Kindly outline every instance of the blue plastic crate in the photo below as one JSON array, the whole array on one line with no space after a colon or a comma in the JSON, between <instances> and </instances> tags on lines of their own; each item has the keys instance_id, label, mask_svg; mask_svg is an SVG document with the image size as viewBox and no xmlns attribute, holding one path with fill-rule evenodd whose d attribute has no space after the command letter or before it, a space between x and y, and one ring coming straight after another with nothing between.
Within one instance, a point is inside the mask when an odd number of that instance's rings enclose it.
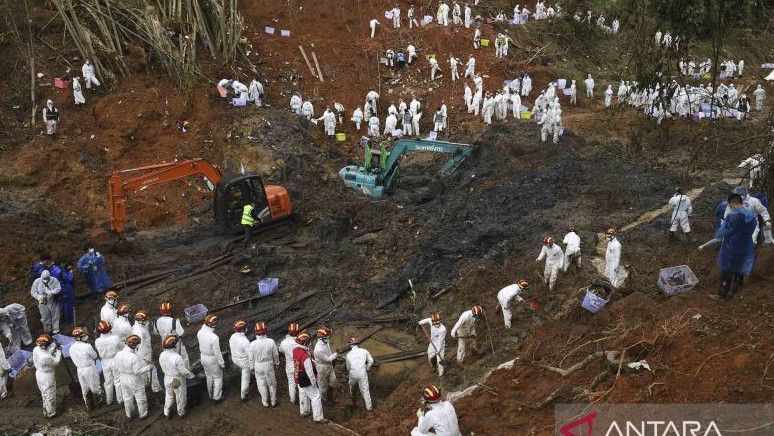
<instances>
[{"instance_id":1,"label":"blue plastic crate","mask_svg":"<svg viewBox=\"0 0 774 436\"><path fill-rule=\"evenodd\" d=\"M8 359L11 369L9 376L11 379L15 378L22 369L31 364L32 360L32 352L27 351L23 350L16 350Z\"/></svg>"},{"instance_id":2,"label":"blue plastic crate","mask_svg":"<svg viewBox=\"0 0 774 436\"><path fill-rule=\"evenodd\" d=\"M586 290L586 293L582 302L581 307L587 310L592 313L596 313L604 307L609 301L592 293L588 290Z\"/></svg>"},{"instance_id":3,"label":"blue plastic crate","mask_svg":"<svg viewBox=\"0 0 774 436\"><path fill-rule=\"evenodd\" d=\"M208 311L207 307L202 304L198 304L184 309L184 313L187 320L189 324L197 323L203 321L206 316Z\"/></svg>"},{"instance_id":4,"label":"blue plastic crate","mask_svg":"<svg viewBox=\"0 0 774 436\"><path fill-rule=\"evenodd\" d=\"M268 278L259 281L257 285L258 290L259 294L263 297L276 293L278 289L279 282L278 278Z\"/></svg>"}]
</instances>

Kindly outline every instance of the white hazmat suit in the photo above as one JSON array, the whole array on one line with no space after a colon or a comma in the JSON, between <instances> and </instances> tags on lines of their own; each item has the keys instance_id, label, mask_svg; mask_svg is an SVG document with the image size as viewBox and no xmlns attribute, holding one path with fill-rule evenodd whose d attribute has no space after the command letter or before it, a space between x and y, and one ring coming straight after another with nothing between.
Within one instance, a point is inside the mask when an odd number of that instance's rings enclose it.
<instances>
[{"instance_id":1,"label":"white hazmat suit","mask_svg":"<svg viewBox=\"0 0 774 436\"><path fill-rule=\"evenodd\" d=\"M360 392L364 400L367 411L373 410L369 387L368 372L374 362L370 352L355 345L351 345L351 350L346 357L346 366L349 373L349 386L350 396L352 396L354 386L358 386Z\"/></svg>"},{"instance_id":2,"label":"white hazmat suit","mask_svg":"<svg viewBox=\"0 0 774 436\"><path fill-rule=\"evenodd\" d=\"M182 417L186 414L187 398L187 379L194 379L194 374L190 372L184 358L173 348L162 351L159 357L159 364L164 374L165 399L164 406L164 415L169 417L173 403L175 403L178 415Z\"/></svg>"},{"instance_id":3,"label":"white hazmat suit","mask_svg":"<svg viewBox=\"0 0 774 436\"><path fill-rule=\"evenodd\" d=\"M77 369L77 375L83 398L85 404L89 405L88 396L89 392L95 395L101 395L102 391L99 374L96 367L96 361L99 357L94 347L90 344L79 340L71 345L69 352L72 360Z\"/></svg>"},{"instance_id":4,"label":"white hazmat suit","mask_svg":"<svg viewBox=\"0 0 774 436\"><path fill-rule=\"evenodd\" d=\"M57 299L61 289L60 283L54 276L53 278L48 270L44 270L39 278L34 281L31 288L31 295L38 303L42 326L44 331L50 333L59 334L60 305Z\"/></svg>"},{"instance_id":5,"label":"white hazmat suit","mask_svg":"<svg viewBox=\"0 0 774 436\"><path fill-rule=\"evenodd\" d=\"M520 294L522 290L517 284L512 284L501 289L497 295L497 299L502 311L504 320L504 324L506 328L511 328L512 315L511 302L513 301L520 302L524 301Z\"/></svg>"},{"instance_id":6,"label":"white hazmat suit","mask_svg":"<svg viewBox=\"0 0 774 436\"><path fill-rule=\"evenodd\" d=\"M438 375L442 376L444 372L444 368L443 364L445 357L445 343L447 332L446 327L441 323L433 324L431 318L426 318L419 321L419 325L424 329L424 326L429 326L430 330L429 335L429 342L427 350L428 359L432 364L434 359L437 367Z\"/></svg>"},{"instance_id":7,"label":"white hazmat suit","mask_svg":"<svg viewBox=\"0 0 774 436\"><path fill-rule=\"evenodd\" d=\"M262 403L264 407L273 407L277 405L277 385L275 371L275 366L279 367L279 354L275 341L263 335L259 335L251 342L248 355L251 365L254 369L256 382L261 398Z\"/></svg>"},{"instance_id":8,"label":"white hazmat suit","mask_svg":"<svg viewBox=\"0 0 774 436\"><path fill-rule=\"evenodd\" d=\"M35 375L38 387L41 393L45 416L49 418L56 414L56 385L55 370L61 361L62 357L61 351L54 342L45 348L38 346L34 348L32 357L33 363L36 369Z\"/></svg>"},{"instance_id":9,"label":"white hazmat suit","mask_svg":"<svg viewBox=\"0 0 774 436\"><path fill-rule=\"evenodd\" d=\"M205 373L207 385L208 394L211 400L219 401L222 397L223 377L223 371L225 364L220 348L219 337L215 333L213 328L205 324L201 328L197 333L197 337L199 344L201 363Z\"/></svg>"}]
</instances>

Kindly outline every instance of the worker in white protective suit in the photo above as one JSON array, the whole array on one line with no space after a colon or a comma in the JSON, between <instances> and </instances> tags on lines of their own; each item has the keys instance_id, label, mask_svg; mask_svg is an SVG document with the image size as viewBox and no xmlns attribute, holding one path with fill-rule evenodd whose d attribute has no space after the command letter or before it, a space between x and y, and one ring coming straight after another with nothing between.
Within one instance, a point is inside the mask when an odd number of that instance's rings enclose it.
<instances>
[{"instance_id":1,"label":"worker in white protective suit","mask_svg":"<svg viewBox=\"0 0 774 436\"><path fill-rule=\"evenodd\" d=\"M59 330L60 308L58 296L61 291L61 285L57 278L51 276L51 273L47 270L43 270L40 277L33 282L30 293L33 298L38 302L38 306L41 318L41 323L44 331L48 333L58 334Z\"/></svg>"},{"instance_id":2,"label":"worker in white protective suit","mask_svg":"<svg viewBox=\"0 0 774 436\"><path fill-rule=\"evenodd\" d=\"M594 79L593 79L591 74L588 74L587 78L584 80L584 84L586 93L586 97L591 98L593 98L593 94L595 83Z\"/></svg>"},{"instance_id":3,"label":"worker in white protective suit","mask_svg":"<svg viewBox=\"0 0 774 436\"><path fill-rule=\"evenodd\" d=\"M176 404L177 414L182 418L185 416L187 403L187 380L195 377L193 373L189 370L188 365L185 360L177 351L180 338L176 335L168 335L162 341L162 346L163 350L160 354L159 359L159 364L164 374L165 400L164 405L164 416L170 419L171 415L172 404Z\"/></svg>"},{"instance_id":4,"label":"worker in white protective suit","mask_svg":"<svg viewBox=\"0 0 774 436\"><path fill-rule=\"evenodd\" d=\"M324 124L324 128L327 136L332 138L335 134L336 122L336 117L332 110L328 106L323 114L318 120L322 120Z\"/></svg>"},{"instance_id":5,"label":"worker in white protective suit","mask_svg":"<svg viewBox=\"0 0 774 436\"><path fill-rule=\"evenodd\" d=\"M757 112L763 110L766 94L765 89L759 84L754 92L752 93L755 98L755 106Z\"/></svg>"},{"instance_id":6,"label":"worker in white protective suit","mask_svg":"<svg viewBox=\"0 0 774 436\"><path fill-rule=\"evenodd\" d=\"M190 362L187 350L182 340L184 332L180 319L172 317L172 304L169 300L165 300L160 304L159 309L160 317L156 319L153 325L153 333L159 336L162 340L168 336L175 335L180 339L177 343L176 350L183 359L188 369L190 369Z\"/></svg>"},{"instance_id":7,"label":"worker in white protective suit","mask_svg":"<svg viewBox=\"0 0 774 436\"><path fill-rule=\"evenodd\" d=\"M476 62L475 58L471 55L469 55L469 59L466 63L466 69L464 74L464 78L475 78L475 68Z\"/></svg>"},{"instance_id":8,"label":"worker in white protective suit","mask_svg":"<svg viewBox=\"0 0 774 436\"><path fill-rule=\"evenodd\" d=\"M130 335L131 335L133 330L131 322L129 318L131 314L131 307L126 304L120 304L117 309L117 317L112 324L113 330L122 342Z\"/></svg>"},{"instance_id":9,"label":"worker in white protective suit","mask_svg":"<svg viewBox=\"0 0 774 436\"><path fill-rule=\"evenodd\" d=\"M448 18L450 9L448 5L444 0L439 5L436 16L437 21L439 25L448 26L449 24L449 20Z\"/></svg>"},{"instance_id":10,"label":"worker in white protective suit","mask_svg":"<svg viewBox=\"0 0 774 436\"><path fill-rule=\"evenodd\" d=\"M763 233L764 239L764 243L769 244L774 244L774 239L772 239L772 223L770 215L767 209L758 198L749 195L748 187L744 186L737 186L732 192L741 196L743 201L742 206L743 207L751 211L757 218L759 215L764 223ZM756 219L756 226L752 235L753 243L757 245L758 241L758 237L761 229L759 223L760 221ZM728 205L724 214L724 219L734 210Z\"/></svg>"},{"instance_id":11,"label":"worker in white protective suit","mask_svg":"<svg viewBox=\"0 0 774 436\"><path fill-rule=\"evenodd\" d=\"M749 186L752 189L756 182L763 178L764 174L764 156L760 154L756 154L743 160L737 167L739 169L747 169L748 174Z\"/></svg>"},{"instance_id":12,"label":"worker in white protective suit","mask_svg":"<svg viewBox=\"0 0 774 436\"><path fill-rule=\"evenodd\" d=\"M367 93L366 97L366 101L370 103L374 114L377 115L378 113L378 109L377 109L380 96L379 95L375 90L371 90Z\"/></svg>"},{"instance_id":13,"label":"worker in white protective suit","mask_svg":"<svg viewBox=\"0 0 774 436\"><path fill-rule=\"evenodd\" d=\"M81 85L77 77L73 77L73 91L74 103L76 107L80 105L85 104L86 101L82 91Z\"/></svg>"},{"instance_id":14,"label":"worker in white protective suit","mask_svg":"<svg viewBox=\"0 0 774 436\"><path fill-rule=\"evenodd\" d=\"M413 135L412 126L412 121L413 117L411 113L407 109L402 115L401 124L402 122L402 129L405 136L409 136Z\"/></svg>"},{"instance_id":15,"label":"worker in white protective suit","mask_svg":"<svg viewBox=\"0 0 774 436\"><path fill-rule=\"evenodd\" d=\"M0 400L6 399L8 394L7 385L8 374L12 368L11 367L6 357L6 353L2 346L0 346Z\"/></svg>"},{"instance_id":16,"label":"worker in white protective suit","mask_svg":"<svg viewBox=\"0 0 774 436\"><path fill-rule=\"evenodd\" d=\"M94 67L87 58L82 67L82 76L83 76L86 89L91 89L91 85L100 86L100 81L96 77Z\"/></svg>"},{"instance_id":17,"label":"worker in white protective suit","mask_svg":"<svg viewBox=\"0 0 774 436\"><path fill-rule=\"evenodd\" d=\"M392 10L392 18L393 28L400 28L401 26L400 18L401 12L400 8L396 5L395 5Z\"/></svg>"},{"instance_id":18,"label":"worker in white protective suit","mask_svg":"<svg viewBox=\"0 0 774 436\"><path fill-rule=\"evenodd\" d=\"M249 90L247 86L238 80L234 80L232 83L232 87L234 94L238 96L238 97L246 102L249 100Z\"/></svg>"},{"instance_id":19,"label":"worker in white protective suit","mask_svg":"<svg viewBox=\"0 0 774 436\"><path fill-rule=\"evenodd\" d=\"M547 284L550 292L554 290L559 271L563 268L564 254L560 246L554 243L553 237L547 236L544 239L540 254L536 260L538 262L545 260L545 264L543 282Z\"/></svg>"},{"instance_id":20,"label":"worker in white protective suit","mask_svg":"<svg viewBox=\"0 0 774 436\"><path fill-rule=\"evenodd\" d=\"M397 119L396 115L392 114L390 114L386 117L385 121L385 125L383 133L385 135L393 135L394 130L396 130L397 126Z\"/></svg>"},{"instance_id":21,"label":"worker in white protective suit","mask_svg":"<svg viewBox=\"0 0 774 436\"><path fill-rule=\"evenodd\" d=\"M454 57L453 55L450 55L449 59L451 79L454 82L460 78L458 71L459 59Z\"/></svg>"},{"instance_id":22,"label":"worker in white protective suit","mask_svg":"<svg viewBox=\"0 0 774 436\"><path fill-rule=\"evenodd\" d=\"M106 321L112 325L117 317L117 310L119 294L113 290L108 290L104 295L105 303L100 310L100 320Z\"/></svg>"},{"instance_id":23,"label":"worker in white protective suit","mask_svg":"<svg viewBox=\"0 0 774 436\"><path fill-rule=\"evenodd\" d=\"M370 19L369 25L371 33L370 32L372 40L375 36L377 25L379 25L380 24L378 20L376 19L372 19L371 21Z\"/></svg>"},{"instance_id":24,"label":"worker in white protective suit","mask_svg":"<svg viewBox=\"0 0 774 436\"><path fill-rule=\"evenodd\" d=\"M243 319L235 321L232 328L233 332L229 339L229 345L231 360L240 370L241 375L240 390L241 401L247 401L249 396L250 380L253 369L250 363L250 340L246 337L247 321Z\"/></svg>"},{"instance_id":25,"label":"worker in white protective suit","mask_svg":"<svg viewBox=\"0 0 774 436\"><path fill-rule=\"evenodd\" d=\"M264 89L262 84L256 79L253 79L250 84L248 89L248 93L249 101L253 102L257 107L261 107L264 93Z\"/></svg>"},{"instance_id":26,"label":"worker in white protective suit","mask_svg":"<svg viewBox=\"0 0 774 436\"><path fill-rule=\"evenodd\" d=\"M416 98L412 98L412 100L409 105L409 112L413 115L417 113L420 109L421 108L421 104Z\"/></svg>"},{"instance_id":27,"label":"worker in white protective suit","mask_svg":"<svg viewBox=\"0 0 774 436\"><path fill-rule=\"evenodd\" d=\"M362 109L358 106L353 113L351 120L355 125L356 129L356 130L360 131L362 121L363 121L364 117Z\"/></svg>"},{"instance_id":28,"label":"worker in white protective suit","mask_svg":"<svg viewBox=\"0 0 774 436\"><path fill-rule=\"evenodd\" d=\"M427 350L428 359L431 365L437 368L438 377L443 376L444 371L445 349L445 342L447 334L446 327L442 324L440 312L433 312L430 318L421 319L418 324L425 334L429 342ZM425 326L429 326L429 333L425 330Z\"/></svg>"},{"instance_id":29,"label":"worker in white protective suit","mask_svg":"<svg viewBox=\"0 0 774 436\"><path fill-rule=\"evenodd\" d=\"M467 108L467 112L469 113L473 113L473 108L472 103L473 95L472 91L470 87L467 83L465 83L464 92L464 100Z\"/></svg>"},{"instance_id":30,"label":"worker in white protective suit","mask_svg":"<svg viewBox=\"0 0 774 436\"><path fill-rule=\"evenodd\" d=\"M472 109L475 116L478 116L481 104L483 97L483 93L481 89L477 89L475 93L471 102Z\"/></svg>"},{"instance_id":31,"label":"worker in white protective suit","mask_svg":"<svg viewBox=\"0 0 774 436\"><path fill-rule=\"evenodd\" d=\"M301 110L302 104L303 102L301 97L298 93L294 93L291 97L290 100L289 107L292 113L294 113L298 115L301 115Z\"/></svg>"},{"instance_id":32,"label":"worker in white protective suit","mask_svg":"<svg viewBox=\"0 0 774 436\"><path fill-rule=\"evenodd\" d=\"M285 371L287 379L290 402L294 404L297 402L298 394L298 387L295 381L293 353L293 350L297 347L296 338L299 332L299 325L296 323L291 323L288 328L288 332L284 339L280 342L279 349L283 355L285 360Z\"/></svg>"},{"instance_id":33,"label":"worker in white protective suit","mask_svg":"<svg viewBox=\"0 0 774 436\"><path fill-rule=\"evenodd\" d=\"M508 51L509 41L509 37L502 33L498 33L495 39L496 57L503 58L507 57Z\"/></svg>"},{"instance_id":34,"label":"worker in white protective suit","mask_svg":"<svg viewBox=\"0 0 774 436\"><path fill-rule=\"evenodd\" d=\"M225 362L220 347L219 338L215 331L218 321L218 317L213 314L209 314L205 317L204 324L197 333L200 353L200 360L205 373L208 393L210 399L216 402L220 401L222 396L223 378L223 371L225 367Z\"/></svg>"},{"instance_id":35,"label":"worker in white protective suit","mask_svg":"<svg viewBox=\"0 0 774 436\"><path fill-rule=\"evenodd\" d=\"M612 85L608 85L606 90L604 94L604 104L605 108L609 108L610 107L612 102L612 98L614 93L612 89Z\"/></svg>"},{"instance_id":36,"label":"worker in white protective suit","mask_svg":"<svg viewBox=\"0 0 774 436\"><path fill-rule=\"evenodd\" d=\"M434 125L434 130L432 131L439 133L443 131L444 117L443 113L440 106L434 115L433 119Z\"/></svg>"},{"instance_id":37,"label":"worker in white protective suit","mask_svg":"<svg viewBox=\"0 0 774 436\"><path fill-rule=\"evenodd\" d=\"M409 27L410 29L414 27L419 27L419 24L415 17L415 12L414 5L410 5L409 9L407 11L407 19L409 23Z\"/></svg>"},{"instance_id":38,"label":"worker in white protective suit","mask_svg":"<svg viewBox=\"0 0 774 436\"><path fill-rule=\"evenodd\" d=\"M569 225L567 228L567 233L564 237L563 242L565 245L563 265L563 272L568 272L570 265L575 263L579 271L581 267L581 248L580 250L581 240L573 226Z\"/></svg>"},{"instance_id":39,"label":"worker in white protective suit","mask_svg":"<svg viewBox=\"0 0 774 436\"><path fill-rule=\"evenodd\" d=\"M476 322L483 317L483 307L476 305L469 310L463 311L451 332L451 336L458 339L457 356L457 361L461 364L464 360L467 349L475 348L476 344Z\"/></svg>"},{"instance_id":40,"label":"worker in white protective suit","mask_svg":"<svg viewBox=\"0 0 774 436\"><path fill-rule=\"evenodd\" d=\"M315 422L322 423L328 422L323 415L322 401L318 386L316 365L313 358L310 355L309 346L311 341L311 337L305 330L297 334L296 340L297 346L293 351L294 373L296 385L299 387L299 407L301 416L306 416L311 412Z\"/></svg>"},{"instance_id":41,"label":"worker in white protective suit","mask_svg":"<svg viewBox=\"0 0 774 436\"><path fill-rule=\"evenodd\" d=\"M370 137L375 137L379 136L380 132L380 123L379 118L375 115L369 119L369 121L368 126L369 128L368 132Z\"/></svg>"},{"instance_id":42,"label":"worker in white protective suit","mask_svg":"<svg viewBox=\"0 0 774 436\"><path fill-rule=\"evenodd\" d=\"M522 291L526 290L529 286L527 280L521 279L517 283L509 285L503 288L498 292L497 297L498 302L503 314L504 326L509 329L511 328L512 313L512 309L511 305L513 301L520 302L525 301L521 295Z\"/></svg>"},{"instance_id":43,"label":"worker in white protective suit","mask_svg":"<svg viewBox=\"0 0 774 436\"><path fill-rule=\"evenodd\" d=\"M312 119L314 115L314 108L312 102L309 100L307 100L302 103L301 110L301 115L307 119L308 120L312 120Z\"/></svg>"},{"instance_id":44,"label":"worker in white protective suit","mask_svg":"<svg viewBox=\"0 0 774 436\"><path fill-rule=\"evenodd\" d=\"M337 380L333 364L339 354L332 351L329 343L332 332L328 327L323 326L317 330L317 341L314 348L314 358L317 364L317 379L319 388L323 401L328 401L328 389L337 387Z\"/></svg>"},{"instance_id":45,"label":"worker in white protective suit","mask_svg":"<svg viewBox=\"0 0 774 436\"><path fill-rule=\"evenodd\" d=\"M464 10L464 24L465 28L470 28L471 25L473 20L472 19L472 11L468 3L465 3Z\"/></svg>"},{"instance_id":46,"label":"worker in white protective suit","mask_svg":"<svg viewBox=\"0 0 774 436\"><path fill-rule=\"evenodd\" d=\"M513 92L510 96L511 103L513 115L516 120L520 119L521 107L522 103L521 98L518 92Z\"/></svg>"},{"instance_id":47,"label":"worker in white protective suit","mask_svg":"<svg viewBox=\"0 0 774 436\"><path fill-rule=\"evenodd\" d=\"M366 410L371 411L373 407L371 399L369 387L368 372L373 364L374 360L370 353L366 350L358 346L359 340L353 336L347 341L351 349L346 356L346 365L349 375L349 391L350 395L354 400L353 393L353 387L357 385L365 403Z\"/></svg>"},{"instance_id":48,"label":"worker in white protective suit","mask_svg":"<svg viewBox=\"0 0 774 436\"><path fill-rule=\"evenodd\" d=\"M20 349L23 346L28 346L33 342L26 315L26 309L23 305L16 303L12 303L0 309L0 333L5 336L9 343L7 351L9 355Z\"/></svg>"},{"instance_id":49,"label":"worker in white protective suit","mask_svg":"<svg viewBox=\"0 0 774 436\"><path fill-rule=\"evenodd\" d=\"M147 417L148 411L148 406L145 385L146 375L151 369L151 365L146 362L142 357L137 354L136 349L141 343L140 337L136 335L131 335L126 338L124 348L116 354L114 362L116 369L120 375L120 379L124 408L127 418L131 419L136 406L140 419Z\"/></svg>"},{"instance_id":50,"label":"worker in white protective suit","mask_svg":"<svg viewBox=\"0 0 774 436\"><path fill-rule=\"evenodd\" d=\"M440 72L440 70L438 62L436 58L431 56L428 60L428 61L430 65L430 76L431 80L435 80L436 73Z\"/></svg>"},{"instance_id":51,"label":"worker in white protective suit","mask_svg":"<svg viewBox=\"0 0 774 436\"><path fill-rule=\"evenodd\" d=\"M419 124L422 115L422 111L418 109L417 110L412 116L412 131L413 135L417 136L421 136Z\"/></svg>"},{"instance_id":52,"label":"worker in white protective suit","mask_svg":"<svg viewBox=\"0 0 774 436\"><path fill-rule=\"evenodd\" d=\"M275 367L279 367L279 353L276 344L273 339L266 337L267 329L265 322L259 322L255 324L255 332L256 338L251 342L248 355L255 374L256 384L264 407L273 407L277 406L277 384L275 372Z\"/></svg>"},{"instance_id":53,"label":"worker in white protective suit","mask_svg":"<svg viewBox=\"0 0 774 436\"><path fill-rule=\"evenodd\" d=\"M37 337L36 342L32 357L33 364L36 369L35 375L38 387L41 394L45 417L50 418L56 415L56 384L55 371L62 358L62 352L57 343L55 343L50 335L44 333Z\"/></svg>"},{"instance_id":54,"label":"worker in white protective suit","mask_svg":"<svg viewBox=\"0 0 774 436\"><path fill-rule=\"evenodd\" d=\"M135 322L132 328L132 334L141 338L141 343L137 348L137 355L151 365L151 369L146 375L146 382L150 385L151 389L154 393L161 392L162 388L159 381L158 371L153 361L153 355L149 323L149 315L147 310L142 309L135 312Z\"/></svg>"},{"instance_id":55,"label":"worker in white protective suit","mask_svg":"<svg viewBox=\"0 0 774 436\"><path fill-rule=\"evenodd\" d=\"M452 24L457 25L462 25L463 23L462 14L462 10L458 2L454 1L452 7Z\"/></svg>"},{"instance_id":56,"label":"worker in white protective suit","mask_svg":"<svg viewBox=\"0 0 774 436\"><path fill-rule=\"evenodd\" d=\"M84 327L78 326L73 329L72 335L77 341L71 345L69 351L70 357L77 370L78 381L81 387L82 396L87 410L91 410L98 401L96 397L89 398L91 394L99 397L102 393L102 388L100 385L100 377L96 367L96 362L99 358L97 352L89 342L88 330Z\"/></svg>"},{"instance_id":57,"label":"worker in white protective suit","mask_svg":"<svg viewBox=\"0 0 774 436\"><path fill-rule=\"evenodd\" d=\"M119 404L123 402L120 380L120 376L115 363L116 354L124 347L124 343L120 339L113 331L112 325L108 322L103 320L98 323L97 328L101 335L95 341L95 347L101 361L103 377L104 381L103 386L107 405L113 404L114 397Z\"/></svg>"},{"instance_id":58,"label":"worker in white protective suit","mask_svg":"<svg viewBox=\"0 0 774 436\"><path fill-rule=\"evenodd\" d=\"M690 233L691 232L689 219L693 212L690 198L683 194L681 189L677 188L674 194L667 203L673 208L671 219L670 232L670 238L676 238L676 232L679 226L687 236L689 240L692 240Z\"/></svg>"},{"instance_id":59,"label":"worker in white protective suit","mask_svg":"<svg viewBox=\"0 0 774 436\"><path fill-rule=\"evenodd\" d=\"M605 275L613 286L616 287L619 285L618 278L621 255L622 248L620 243L617 239L616 234L617 232L615 228L610 228L605 232L608 243L607 244L605 259Z\"/></svg>"},{"instance_id":60,"label":"worker in white protective suit","mask_svg":"<svg viewBox=\"0 0 774 436\"><path fill-rule=\"evenodd\" d=\"M456 412L451 402L442 400L440 392L436 386L429 385L423 389L422 395L424 406L417 410L417 414L418 422L416 427L412 429L410 436L463 436L460 431Z\"/></svg>"},{"instance_id":61,"label":"worker in white protective suit","mask_svg":"<svg viewBox=\"0 0 774 436\"><path fill-rule=\"evenodd\" d=\"M416 48L413 44L409 44L407 47L407 63L410 65L413 61L414 60L418 58L417 51L416 53Z\"/></svg>"}]
</instances>

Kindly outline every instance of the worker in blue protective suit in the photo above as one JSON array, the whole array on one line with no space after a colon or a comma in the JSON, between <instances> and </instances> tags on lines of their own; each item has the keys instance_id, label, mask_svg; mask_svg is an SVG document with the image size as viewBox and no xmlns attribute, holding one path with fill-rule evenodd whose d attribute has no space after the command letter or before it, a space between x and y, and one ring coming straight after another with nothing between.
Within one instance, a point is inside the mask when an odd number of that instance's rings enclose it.
<instances>
[{"instance_id":1,"label":"worker in blue protective suit","mask_svg":"<svg viewBox=\"0 0 774 436\"><path fill-rule=\"evenodd\" d=\"M62 267L55 264L50 267L50 269L52 276L58 279L61 286L61 290L59 296L61 319L67 323L72 323L74 320L74 273L72 264L68 264Z\"/></svg>"},{"instance_id":2,"label":"worker in blue protective suit","mask_svg":"<svg viewBox=\"0 0 774 436\"><path fill-rule=\"evenodd\" d=\"M39 260L33 263L28 274L28 287L30 287L35 280L40 277L42 272L45 270L49 270L53 263L51 256L47 253L41 253Z\"/></svg>"},{"instance_id":3,"label":"worker in blue protective suit","mask_svg":"<svg viewBox=\"0 0 774 436\"><path fill-rule=\"evenodd\" d=\"M721 281L719 291L719 298L730 298L740 291L744 277L750 275L755 261L753 234L757 225L757 218L753 212L743 206L743 200L741 195L733 193L728 197L728 206L731 210L713 239L699 247L700 250L720 242L721 246L718 256L718 266L721 271Z\"/></svg>"},{"instance_id":4,"label":"worker in blue protective suit","mask_svg":"<svg viewBox=\"0 0 774 436\"><path fill-rule=\"evenodd\" d=\"M104 257L93 248L88 248L88 251L78 260L77 267L83 276L89 289L94 293L103 293L107 289L112 286L112 282L106 270Z\"/></svg>"},{"instance_id":5,"label":"worker in blue protective suit","mask_svg":"<svg viewBox=\"0 0 774 436\"><path fill-rule=\"evenodd\" d=\"M724 217L725 212L728 205L728 200L723 200L716 206L715 213L715 224L714 229L716 233L719 230L722 224Z\"/></svg>"}]
</instances>

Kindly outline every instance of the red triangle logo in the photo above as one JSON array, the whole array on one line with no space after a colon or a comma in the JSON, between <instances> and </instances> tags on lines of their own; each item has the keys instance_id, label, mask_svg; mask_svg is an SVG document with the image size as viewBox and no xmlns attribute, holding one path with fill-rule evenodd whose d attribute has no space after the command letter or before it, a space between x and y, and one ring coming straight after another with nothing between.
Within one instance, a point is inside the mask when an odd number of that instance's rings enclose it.
<instances>
[{"instance_id":1,"label":"red triangle logo","mask_svg":"<svg viewBox=\"0 0 774 436\"><path fill-rule=\"evenodd\" d=\"M560 434L563 436L591 436L593 431L593 424L594 420L597 416L597 412L595 411L571 423L564 426L560 429ZM572 430L583 428L583 427L587 428L587 432L583 433L577 433Z\"/></svg>"}]
</instances>

